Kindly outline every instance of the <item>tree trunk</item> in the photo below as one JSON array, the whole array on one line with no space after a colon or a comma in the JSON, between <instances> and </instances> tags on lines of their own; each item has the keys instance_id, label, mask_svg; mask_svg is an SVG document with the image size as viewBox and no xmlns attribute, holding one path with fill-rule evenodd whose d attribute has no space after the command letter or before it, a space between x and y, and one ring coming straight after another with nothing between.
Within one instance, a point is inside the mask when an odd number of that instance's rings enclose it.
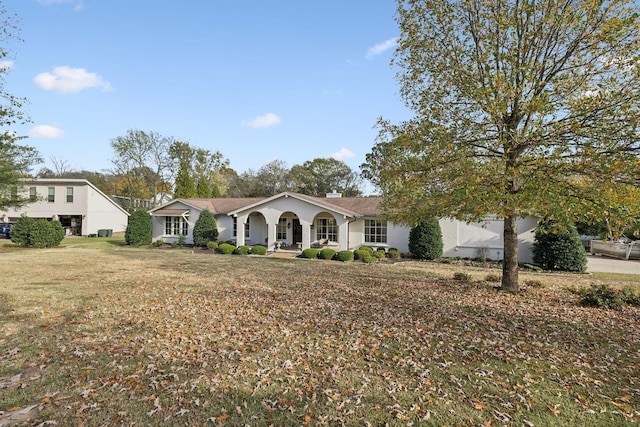
<instances>
[{"instance_id":1,"label":"tree trunk","mask_svg":"<svg viewBox=\"0 0 640 427\"><path fill-rule=\"evenodd\" d=\"M504 232L503 236L504 246L504 256L502 280L502 289L511 292L517 292L519 288L518 257L518 240L517 215L511 214L504 218Z\"/></svg>"}]
</instances>

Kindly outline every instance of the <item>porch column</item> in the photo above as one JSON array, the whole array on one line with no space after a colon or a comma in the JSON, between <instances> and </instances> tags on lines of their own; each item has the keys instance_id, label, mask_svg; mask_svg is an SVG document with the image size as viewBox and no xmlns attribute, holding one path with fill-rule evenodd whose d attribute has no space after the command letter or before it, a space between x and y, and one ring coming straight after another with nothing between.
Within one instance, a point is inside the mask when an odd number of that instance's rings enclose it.
<instances>
[{"instance_id":1,"label":"porch column","mask_svg":"<svg viewBox=\"0 0 640 427\"><path fill-rule=\"evenodd\" d=\"M267 231L267 250L271 251L275 251L276 231L276 226L275 224L271 224L268 222L266 223Z\"/></svg>"},{"instance_id":2,"label":"porch column","mask_svg":"<svg viewBox=\"0 0 640 427\"><path fill-rule=\"evenodd\" d=\"M348 250L348 241L349 235L348 237L349 232L348 221L344 221L343 223L338 225L338 236L339 250Z\"/></svg>"},{"instance_id":3,"label":"porch column","mask_svg":"<svg viewBox=\"0 0 640 427\"><path fill-rule=\"evenodd\" d=\"M302 227L302 245L301 249L306 249L310 247L311 237L313 231L311 228L312 223L306 222L301 220L300 222Z\"/></svg>"},{"instance_id":4,"label":"porch column","mask_svg":"<svg viewBox=\"0 0 640 427\"><path fill-rule=\"evenodd\" d=\"M245 244L245 224L247 220L248 215L242 215L244 216L240 216L236 217L236 245L237 247L246 245Z\"/></svg>"}]
</instances>

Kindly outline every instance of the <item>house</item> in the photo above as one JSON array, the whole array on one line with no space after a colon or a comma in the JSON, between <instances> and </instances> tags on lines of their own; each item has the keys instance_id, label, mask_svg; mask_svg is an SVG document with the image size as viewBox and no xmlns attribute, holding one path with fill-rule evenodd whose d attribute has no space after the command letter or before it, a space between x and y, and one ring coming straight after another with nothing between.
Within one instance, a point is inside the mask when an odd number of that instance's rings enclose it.
<instances>
[{"instance_id":1,"label":"house","mask_svg":"<svg viewBox=\"0 0 640 427\"><path fill-rule=\"evenodd\" d=\"M26 181L25 186L32 202L21 208L11 208L6 211L0 211L0 217L3 222L14 222L22 215L34 218L41 218L59 220L64 228L67 235L89 235L98 234L98 230L110 230L114 232L122 232L126 230L128 218L128 213L110 198L88 181L84 179L53 179L38 179Z\"/></svg>"},{"instance_id":2,"label":"house","mask_svg":"<svg viewBox=\"0 0 640 427\"><path fill-rule=\"evenodd\" d=\"M237 246L263 244L270 252L283 247L295 246L299 250L311 247L330 247L337 250L352 250L362 246L396 248L402 252L408 252L409 227L394 224L383 219L381 208L382 197L342 198L339 193L329 193L324 199L291 192L284 192L267 198L175 199L148 212L152 215L153 240L161 240L167 243L176 243L183 235L186 243L193 243L192 230L201 212L206 209L213 213L217 223L220 241L233 241ZM468 223L443 218L440 223L442 229L445 257L472 257L485 256L492 259L503 259L502 221L489 220L482 223ZM521 262L532 262L531 250L536 222L534 218L524 218L519 221L519 253Z\"/></svg>"}]
</instances>

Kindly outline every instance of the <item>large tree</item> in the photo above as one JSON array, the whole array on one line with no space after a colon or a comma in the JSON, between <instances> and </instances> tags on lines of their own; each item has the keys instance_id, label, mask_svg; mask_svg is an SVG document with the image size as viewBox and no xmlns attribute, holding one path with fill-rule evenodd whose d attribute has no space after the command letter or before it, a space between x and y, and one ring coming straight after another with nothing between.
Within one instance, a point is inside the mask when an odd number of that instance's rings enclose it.
<instances>
[{"instance_id":1,"label":"large tree","mask_svg":"<svg viewBox=\"0 0 640 427\"><path fill-rule=\"evenodd\" d=\"M19 36L18 18L6 11L2 3L0 3L0 99L0 210L9 207L19 207L29 202L30 198L21 191L23 179L31 173L31 168L42 161L37 152L33 147L26 146L19 143L22 138L17 136L11 128L17 124L26 124L29 120L22 110L26 100L9 93L5 88L5 77L11 68L9 59L11 54L10 42L21 40Z\"/></svg>"},{"instance_id":2,"label":"large tree","mask_svg":"<svg viewBox=\"0 0 640 427\"><path fill-rule=\"evenodd\" d=\"M640 120L639 18L636 3L623 0L399 0L397 12L400 34L393 64L399 67L400 92L415 118L397 125L381 120L381 136L363 166L364 175L381 189L390 218L410 224L433 215L475 220L493 216L504 218L504 256L502 285L505 290L518 290L518 218L529 214L556 220L595 218L616 212L630 214L632 209L620 209L616 202L624 199L640 175L638 124Z\"/></svg>"},{"instance_id":3,"label":"large tree","mask_svg":"<svg viewBox=\"0 0 640 427\"><path fill-rule=\"evenodd\" d=\"M188 142L174 141L169 148L169 154L173 160L173 164L177 171L175 175L177 180L178 173L185 164L188 168L188 172L195 184L196 188L196 197L202 198L221 197L225 195L229 184L224 174L229 165L229 160L224 158L221 152L217 150L213 152L209 150L198 147L191 146Z\"/></svg>"},{"instance_id":4,"label":"large tree","mask_svg":"<svg viewBox=\"0 0 640 427\"><path fill-rule=\"evenodd\" d=\"M294 165L291 169L289 176L296 185L296 191L301 193L318 197L323 197L327 194L335 191L340 193L346 197L355 197L363 195L359 187L360 181L359 175L343 162L332 158L317 158L313 160L304 162L302 165Z\"/></svg>"}]
</instances>

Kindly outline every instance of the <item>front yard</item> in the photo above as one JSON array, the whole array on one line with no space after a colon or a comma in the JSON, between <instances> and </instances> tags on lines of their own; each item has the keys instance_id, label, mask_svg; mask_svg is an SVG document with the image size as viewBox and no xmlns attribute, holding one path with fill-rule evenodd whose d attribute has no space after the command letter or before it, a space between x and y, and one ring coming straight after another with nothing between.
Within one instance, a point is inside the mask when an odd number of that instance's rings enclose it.
<instances>
[{"instance_id":1,"label":"front yard","mask_svg":"<svg viewBox=\"0 0 640 427\"><path fill-rule=\"evenodd\" d=\"M514 295L498 292L486 278L497 271L443 264L412 262L370 264L258 257L191 254L189 250L156 251L125 248L115 243L91 248L79 243L46 250L0 250L5 268L0 298L0 425L55 423L59 425L217 425L234 426L329 425L433 425L616 426L637 424L640 418L640 308L628 306L616 312L578 306L578 297L565 289L600 284L640 286L640 276L523 273L524 292ZM469 274L470 282L452 279L457 271Z\"/></svg>"}]
</instances>

